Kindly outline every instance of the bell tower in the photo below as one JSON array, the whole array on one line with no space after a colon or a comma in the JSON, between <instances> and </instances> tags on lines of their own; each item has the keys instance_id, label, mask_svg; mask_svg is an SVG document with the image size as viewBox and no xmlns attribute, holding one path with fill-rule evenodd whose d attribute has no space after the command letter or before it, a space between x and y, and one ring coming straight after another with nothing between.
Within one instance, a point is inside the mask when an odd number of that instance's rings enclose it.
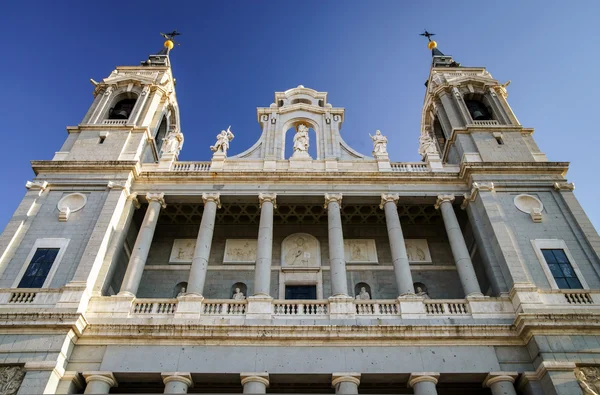
<instances>
[{"instance_id":1,"label":"bell tower","mask_svg":"<svg viewBox=\"0 0 600 395\"><path fill-rule=\"evenodd\" d=\"M166 38L163 49L156 54L151 55L138 66L119 66L107 77L98 82L92 79L94 99L92 104L79 125L67 128L69 135L60 150L54 156L53 161L139 161L148 163L157 162L164 152L163 141L174 134L178 136L178 141L183 142L183 137L180 132L179 111L175 91L175 83L170 64L169 53L174 45L174 37L180 33L174 32L162 35ZM181 145L175 151L169 153L171 160L175 160Z\"/></svg>"},{"instance_id":2,"label":"bell tower","mask_svg":"<svg viewBox=\"0 0 600 395\"><path fill-rule=\"evenodd\" d=\"M468 67L456 62L451 56L443 54L437 47L437 43L431 39L432 34L426 31L423 35L429 39L428 47L432 53L432 62L429 77L425 84L427 88L423 108L421 125L420 152L425 161L458 164L465 162L522 162L547 161L546 156L539 149L532 136L534 129L522 127L508 103L507 83L501 84L483 67Z\"/></svg>"}]
</instances>

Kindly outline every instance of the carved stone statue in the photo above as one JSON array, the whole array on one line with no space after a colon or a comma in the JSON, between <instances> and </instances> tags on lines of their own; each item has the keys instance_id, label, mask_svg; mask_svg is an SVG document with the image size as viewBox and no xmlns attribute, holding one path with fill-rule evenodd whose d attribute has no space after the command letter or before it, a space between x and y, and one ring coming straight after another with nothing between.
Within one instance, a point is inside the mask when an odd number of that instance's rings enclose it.
<instances>
[{"instance_id":1,"label":"carved stone statue","mask_svg":"<svg viewBox=\"0 0 600 395\"><path fill-rule=\"evenodd\" d=\"M585 395L600 395L600 367L580 367L575 370L575 375L580 386L582 390Z\"/></svg>"},{"instance_id":2,"label":"carved stone statue","mask_svg":"<svg viewBox=\"0 0 600 395\"><path fill-rule=\"evenodd\" d=\"M383 135L382 135L380 130L377 130L374 136L373 136L369 134L369 135L373 142L373 151L372 153L374 157L381 155L387 155L387 142L388 142L387 138Z\"/></svg>"},{"instance_id":3,"label":"carved stone statue","mask_svg":"<svg viewBox=\"0 0 600 395\"><path fill-rule=\"evenodd\" d=\"M430 298L426 290L419 286L417 286L415 290L415 294L418 296L422 296L423 297L426 299L430 299Z\"/></svg>"},{"instance_id":4,"label":"carved stone statue","mask_svg":"<svg viewBox=\"0 0 600 395\"><path fill-rule=\"evenodd\" d=\"M177 156L180 152L182 148L184 140L184 136L181 132L177 131L173 127L169 132L165 138L163 138L163 144L161 148L162 157L167 154L171 154Z\"/></svg>"},{"instance_id":5,"label":"carved stone statue","mask_svg":"<svg viewBox=\"0 0 600 395\"><path fill-rule=\"evenodd\" d=\"M419 149L419 154L424 158L428 155L436 154L439 155L435 142L432 137L428 134L422 134L419 139L420 146Z\"/></svg>"},{"instance_id":6,"label":"carved stone statue","mask_svg":"<svg viewBox=\"0 0 600 395\"><path fill-rule=\"evenodd\" d=\"M214 146L210 146L211 151L216 154L221 153L224 155L226 155L229 148L229 144L231 140L233 140L234 136L230 129L230 125L227 130L222 130L216 137L217 141Z\"/></svg>"},{"instance_id":7,"label":"carved stone statue","mask_svg":"<svg viewBox=\"0 0 600 395\"><path fill-rule=\"evenodd\" d=\"M360 293L356 297L357 300L369 300L371 299L370 294L366 291L366 287L361 287Z\"/></svg>"},{"instance_id":8,"label":"carved stone statue","mask_svg":"<svg viewBox=\"0 0 600 395\"><path fill-rule=\"evenodd\" d=\"M0 394L15 395L18 391L25 375L25 370L20 366L2 366L0 369Z\"/></svg>"},{"instance_id":9,"label":"carved stone statue","mask_svg":"<svg viewBox=\"0 0 600 395\"><path fill-rule=\"evenodd\" d=\"M236 286L235 291L232 297L233 300L245 300L246 298L242 291L241 293L241 291L240 288L237 288Z\"/></svg>"},{"instance_id":10,"label":"carved stone statue","mask_svg":"<svg viewBox=\"0 0 600 395\"><path fill-rule=\"evenodd\" d=\"M294 136L293 143L293 148L294 152L292 156L296 157L301 156L308 157L309 139L309 130L307 126L301 123L297 128L297 130Z\"/></svg>"}]
</instances>

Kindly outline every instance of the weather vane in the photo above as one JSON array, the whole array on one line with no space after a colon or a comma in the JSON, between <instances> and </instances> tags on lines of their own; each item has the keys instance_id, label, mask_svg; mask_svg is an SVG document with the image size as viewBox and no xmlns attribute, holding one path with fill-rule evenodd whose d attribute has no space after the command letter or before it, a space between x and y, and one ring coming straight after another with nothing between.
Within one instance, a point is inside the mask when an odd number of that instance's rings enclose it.
<instances>
[{"instance_id":1,"label":"weather vane","mask_svg":"<svg viewBox=\"0 0 600 395\"><path fill-rule=\"evenodd\" d=\"M176 43L174 39L177 35L178 36L182 34L176 31L178 30L173 30L172 32L166 33L160 33L166 40L164 43L164 47L165 47L169 50L173 49L173 48L175 44L180 45L180 43Z\"/></svg>"},{"instance_id":2,"label":"weather vane","mask_svg":"<svg viewBox=\"0 0 600 395\"><path fill-rule=\"evenodd\" d=\"M437 45L436 41L432 40L431 37L436 35L433 33L431 33L426 30L423 31L425 32L420 34L420 35L428 38L428 48L432 50L433 49L437 47Z\"/></svg>"}]
</instances>

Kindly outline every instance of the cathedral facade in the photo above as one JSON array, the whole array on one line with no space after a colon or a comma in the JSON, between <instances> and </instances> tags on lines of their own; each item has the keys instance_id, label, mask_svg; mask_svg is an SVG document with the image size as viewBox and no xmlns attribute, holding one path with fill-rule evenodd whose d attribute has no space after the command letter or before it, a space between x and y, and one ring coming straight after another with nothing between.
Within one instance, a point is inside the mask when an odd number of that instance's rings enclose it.
<instances>
[{"instance_id":1,"label":"cathedral facade","mask_svg":"<svg viewBox=\"0 0 600 395\"><path fill-rule=\"evenodd\" d=\"M137 66L121 66L95 85L93 103L79 125L67 128L68 136L52 160L31 162L36 177L27 183L25 196L0 238L0 392L4 394L151 393L364 393L536 395L598 394L600 383L600 238L573 194L574 186L566 178L569 163L549 161L533 140L533 129L522 126L508 104L507 84L497 82L485 68L461 66L431 43L432 64L426 88L419 139L422 162L390 162L385 133L372 131L373 152L365 156L343 140L344 108L329 104L326 93L300 86L275 94L273 103L256 111L262 133L255 144L237 156L227 154L236 137L230 127L216 134L211 161L178 161L184 142L169 55L169 39L164 50Z\"/></svg>"}]
</instances>

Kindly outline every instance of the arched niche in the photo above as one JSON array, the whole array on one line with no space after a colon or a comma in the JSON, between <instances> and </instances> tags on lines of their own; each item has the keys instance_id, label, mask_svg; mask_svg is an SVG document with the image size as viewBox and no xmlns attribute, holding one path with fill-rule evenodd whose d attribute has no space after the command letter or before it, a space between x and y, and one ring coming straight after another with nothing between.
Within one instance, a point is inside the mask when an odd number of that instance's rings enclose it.
<instances>
[{"instance_id":1,"label":"arched niche","mask_svg":"<svg viewBox=\"0 0 600 395\"><path fill-rule=\"evenodd\" d=\"M299 125L304 124L309 128L309 152L311 155L312 159L322 159L325 157L324 152L323 134L321 132L321 126L318 119L309 117L299 117L295 117L284 121L280 130L280 134L279 138L280 144L280 159L287 159L291 157L293 153L293 145L291 142L294 136L290 133L295 133ZM317 149L311 152L311 147L315 147ZM313 133L310 132L311 129Z\"/></svg>"}]
</instances>

